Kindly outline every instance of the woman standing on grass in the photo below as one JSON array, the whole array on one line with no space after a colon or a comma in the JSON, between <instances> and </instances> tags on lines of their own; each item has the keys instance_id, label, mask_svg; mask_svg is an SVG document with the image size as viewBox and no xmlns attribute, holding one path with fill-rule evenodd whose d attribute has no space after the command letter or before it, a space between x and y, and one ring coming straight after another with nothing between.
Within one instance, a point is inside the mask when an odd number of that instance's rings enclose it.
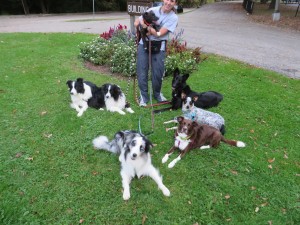
<instances>
[{"instance_id":1,"label":"woman standing on grass","mask_svg":"<svg viewBox=\"0 0 300 225\"><path fill-rule=\"evenodd\" d=\"M176 4L176 0L163 0L163 6L153 7L148 10L148 11L152 10L159 19L157 23L159 26L159 30L157 31L153 28L149 26L148 29L148 39L151 40L151 46L158 46L158 52L151 51L151 73L153 94L155 99L159 102L166 101L166 99L161 92L162 82L163 77L165 70L165 66L164 64L166 56L166 41L168 40L169 32L174 32L176 27L178 23L178 17L175 12L174 7ZM144 49L142 39L141 39L138 46L137 55L137 76L140 93L139 106L146 106L149 100L148 89L148 81L149 59L149 52ZM135 27L139 27L139 24L143 25L143 19L141 15L134 23Z\"/></svg>"}]
</instances>

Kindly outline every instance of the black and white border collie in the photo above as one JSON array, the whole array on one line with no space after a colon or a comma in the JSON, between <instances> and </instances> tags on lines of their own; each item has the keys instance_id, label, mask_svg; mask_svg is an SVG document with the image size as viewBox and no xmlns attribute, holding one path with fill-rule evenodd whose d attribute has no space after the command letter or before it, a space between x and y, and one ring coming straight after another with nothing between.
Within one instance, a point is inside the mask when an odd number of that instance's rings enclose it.
<instances>
[{"instance_id":1,"label":"black and white border collie","mask_svg":"<svg viewBox=\"0 0 300 225\"><path fill-rule=\"evenodd\" d=\"M105 97L105 103L107 110L113 112L117 112L123 115L126 113L122 110L124 109L128 112L130 113L134 113L134 112L130 107L130 105L127 101L126 103L126 98L124 94L119 86L114 84L105 84L102 86Z\"/></svg>"},{"instance_id":2,"label":"black and white border collie","mask_svg":"<svg viewBox=\"0 0 300 225\"><path fill-rule=\"evenodd\" d=\"M71 105L70 103L71 108L73 108L78 112L77 117L81 117L88 107L90 107L101 110L105 107L104 94L102 90L103 89L96 86L96 85L91 82L87 81L83 81L83 79L79 77L76 81L68 80L66 84L68 86L71 98Z\"/></svg>"},{"instance_id":3,"label":"black and white border collie","mask_svg":"<svg viewBox=\"0 0 300 225\"><path fill-rule=\"evenodd\" d=\"M130 183L132 179L136 176L139 178L143 176L149 176L156 182L158 186L162 191L165 196L170 196L170 192L168 188L163 184L162 179L157 169L152 165L151 161L150 150L153 146L151 142L143 135L135 131L125 130L116 133L113 140L110 142L106 136L99 136L93 140L93 144L96 149L106 150L110 152L119 154L119 160L121 163L121 172L123 191L123 199L127 201L130 197Z\"/></svg>"}]
</instances>

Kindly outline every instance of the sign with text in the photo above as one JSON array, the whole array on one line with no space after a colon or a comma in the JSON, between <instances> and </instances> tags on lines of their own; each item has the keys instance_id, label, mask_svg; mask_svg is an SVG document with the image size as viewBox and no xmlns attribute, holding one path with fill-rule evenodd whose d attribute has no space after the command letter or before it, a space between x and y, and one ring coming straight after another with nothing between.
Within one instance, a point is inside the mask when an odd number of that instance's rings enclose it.
<instances>
[{"instance_id":1,"label":"sign with text","mask_svg":"<svg viewBox=\"0 0 300 225\"><path fill-rule=\"evenodd\" d=\"M152 6L152 2L150 1L134 0L136 1L128 1L127 4L127 11L129 15L140 15L145 12Z\"/></svg>"}]
</instances>

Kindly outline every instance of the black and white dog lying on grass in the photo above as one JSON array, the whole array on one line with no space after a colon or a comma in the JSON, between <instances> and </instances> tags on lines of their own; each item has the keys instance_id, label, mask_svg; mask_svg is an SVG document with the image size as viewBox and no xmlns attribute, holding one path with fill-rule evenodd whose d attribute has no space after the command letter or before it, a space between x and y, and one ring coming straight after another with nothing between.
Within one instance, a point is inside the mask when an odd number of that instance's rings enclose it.
<instances>
[{"instance_id":1,"label":"black and white dog lying on grass","mask_svg":"<svg viewBox=\"0 0 300 225\"><path fill-rule=\"evenodd\" d=\"M88 108L89 107L101 110L105 107L104 94L102 90L102 88L100 88L91 82L87 81L83 81L83 79L79 77L76 81L68 80L66 84L67 84L71 98L71 105L70 103L71 108L73 108L78 112L77 117L81 117L83 114Z\"/></svg>"},{"instance_id":2,"label":"black and white dog lying on grass","mask_svg":"<svg viewBox=\"0 0 300 225\"><path fill-rule=\"evenodd\" d=\"M149 176L156 182L158 186L162 191L165 196L170 196L170 192L168 188L163 184L162 179L157 169L152 165L151 161L150 150L153 146L151 142L144 136L138 132L134 131L124 130L126 131L120 131L116 133L113 140L110 142L106 136L100 136L93 140L93 144L96 149L101 149L106 150L113 153L119 154L119 160L121 163L121 172L123 191L123 199L127 201L130 197L130 183L132 179L136 176L139 178L143 176Z\"/></svg>"},{"instance_id":3,"label":"black and white dog lying on grass","mask_svg":"<svg viewBox=\"0 0 300 225\"><path fill-rule=\"evenodd\" d=\"M125 114L124 109L128 112L130 113L134 113L134 112L130 107L130 105L126 100L125 94L124 94L119 86L114 84L104 84L102 87L104 93L105 101L105 105L107 110L113 112L117 112L123 115Z\"/></svg>"},{"instance_id":4,"label":"black and white dog lying on grass","mask_svg":"<svg viewBox=\"0 0 300 225\"><path fill-rule=\"evenodd\" d=\"M119 86L112 84L105 84L99 87L91 82L87 81L83 81L83 78L79 78L75 81L70 80L66 82L67 86L68 86L71 98L71 102L70 106L75 109L78 113L77 115L78 117L82 116L85 111L90 107L95 109L102 110L105 108L109 111L113 112L117 112L123 115L125 114L124 109L130 113L134 113L134 111L130 108L130 104L126 101L126 97Z\"/></svg>"}]
</instances>

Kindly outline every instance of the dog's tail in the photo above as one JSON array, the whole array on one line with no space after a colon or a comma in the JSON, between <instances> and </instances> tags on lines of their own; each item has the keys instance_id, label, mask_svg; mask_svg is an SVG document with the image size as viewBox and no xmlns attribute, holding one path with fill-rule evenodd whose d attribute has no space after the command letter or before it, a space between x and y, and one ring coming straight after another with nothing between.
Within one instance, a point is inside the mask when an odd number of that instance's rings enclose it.
<instances>
[{"instance_id":1,"label":"dog's tail","mask_svg":"<svg viewBox=\"0 0 300 225\"><path fill-rule=\"evenodd\" d=\"M108 151L114 153L119 153L119 149L118 149L117 145L114 144L114 141L112 141L110 142L106 136L100 136L96 138L93 141L93 145L95 149L100 149Z\"/></svg>"},{"instance_id":2,"label":"dog's tail","mask_svg":"<svg viewBox=\"0 0 300 225\"><path fill-rule=\"evenodd\" d=\"M222 137L221 141L228 144L232 146L240 147L241 148L246 146L246 145L245 143L241 141L229 140L225 139L222 135Z\"/></svg>"}]
</instances>

